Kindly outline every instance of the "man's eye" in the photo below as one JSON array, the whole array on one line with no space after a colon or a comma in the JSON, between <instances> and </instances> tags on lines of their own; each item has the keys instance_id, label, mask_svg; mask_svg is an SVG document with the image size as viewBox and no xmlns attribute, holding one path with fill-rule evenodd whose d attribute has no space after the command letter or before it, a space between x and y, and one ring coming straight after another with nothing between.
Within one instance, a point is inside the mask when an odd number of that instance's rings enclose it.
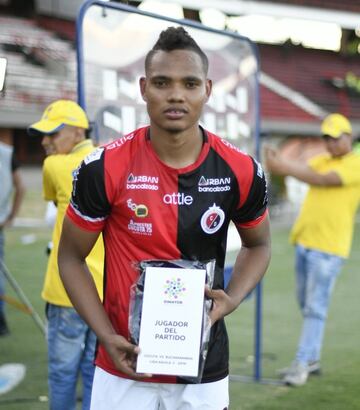
<instances>
[{"instance_id":1,"label":"man's eye","mask_svg":"<svg viewBox=\"0 0 360 410\"><path fill-rule=\"evenodd\" d=\"M197 85L197 83L193 81L190 81L186 83L187 88L195 88Z\"/></svg>"},{"instance_id":2,"label":"man's eye","mask_svg":"<svg viewBox=\"0 0 360 410\"><path fill-rule=\"evenodd\" d=\"M166 81L164 80L156 80L154 83L155 86L158 87L165 87L166 85Z\"/></svg>"}]
</instances>

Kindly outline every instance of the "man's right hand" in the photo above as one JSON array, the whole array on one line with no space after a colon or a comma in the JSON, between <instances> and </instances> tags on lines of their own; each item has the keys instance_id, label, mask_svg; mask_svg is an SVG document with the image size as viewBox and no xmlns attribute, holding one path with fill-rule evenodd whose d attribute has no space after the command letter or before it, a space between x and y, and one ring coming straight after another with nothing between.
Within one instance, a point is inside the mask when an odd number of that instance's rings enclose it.
<instances>
[{"instance_id":1,"label":"man's right hand","mask_svg":"<svg viewBox=\"0 0 360 410\"><path fill-rule=\"evenodd\" d=\"M117 370L135 379L141 379L153 376L149 374L140 374L135 372L137 355L139 354L140 350L138 346L132 344L126 340L123 336L115 334L111 334L105 338L100 342L105 348L107 352L111 358Z\"/></svg>"}]
</instances>

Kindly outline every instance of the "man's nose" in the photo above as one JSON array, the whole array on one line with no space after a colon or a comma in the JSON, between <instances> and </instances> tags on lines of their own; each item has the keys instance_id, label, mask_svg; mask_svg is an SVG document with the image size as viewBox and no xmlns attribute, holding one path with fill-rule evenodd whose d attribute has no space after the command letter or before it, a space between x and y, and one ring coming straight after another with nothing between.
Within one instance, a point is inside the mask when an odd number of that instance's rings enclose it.
<instances>
[{"instance_id":1,"label":"man's nose","mask_svg":"<svg viewBox=\"0 0 360 410\"><path fill-rule=\"evenodd\" d=\"M175 101L179 102L184 101L185 97L184 96L184 90L182 86L180 85L174 85L170 90L168 96L168 101Z\"/></svg>"},{"instance_id":2,"label":"man's nose","mask_svg":"<svg viewBox=\"0 0 360 410\"><path fill-rule=\"evenodd\" d=\"M42 146L45 146L50 144L50 137L48 135L44 135L46 136L43 136L42 141Z\"/></svg>"}]
</instances>

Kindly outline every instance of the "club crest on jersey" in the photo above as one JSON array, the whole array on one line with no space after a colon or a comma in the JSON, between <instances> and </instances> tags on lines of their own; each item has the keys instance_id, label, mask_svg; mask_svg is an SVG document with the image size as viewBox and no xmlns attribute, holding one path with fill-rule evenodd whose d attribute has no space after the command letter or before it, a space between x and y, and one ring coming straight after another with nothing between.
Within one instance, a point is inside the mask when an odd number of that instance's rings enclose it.
<instances>
[{"instance_id":1,"label":"club crest on jersey","mask_svg":"<svg viewBox=\"0 0 360 410\"><path fill-rule=\"evenodd\" d=\"M208 207L210 208L202 215L201 220L201 226L204 232L208 234L212 234L218 231L222 226L224 222L225 218L225 214L223 210L214 203L212 207Z\"/></svg>"}]
</instances>

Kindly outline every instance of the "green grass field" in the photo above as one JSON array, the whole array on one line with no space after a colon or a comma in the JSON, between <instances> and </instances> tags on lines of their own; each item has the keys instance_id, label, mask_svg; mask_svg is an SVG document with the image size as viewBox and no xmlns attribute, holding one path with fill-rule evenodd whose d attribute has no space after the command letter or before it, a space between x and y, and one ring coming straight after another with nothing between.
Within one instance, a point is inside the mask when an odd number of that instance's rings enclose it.
<instances>
[{"instance_id":1,"label":"green grass field","mask_svg":"<svg viewBox=\"0 0 360 410\"><path fill-rule=\"evenodd\" d=\"M289 388L281 385L237 382L230 382L231 410L254 409L349 410L360 409L360 309L358 296L360 287L360 225L356 232L352 255L345 267L338 281L331 304L323 354L323 375L319 377L313 376L305 387L299 388ZM293 254L292 248L287 242L287 228L273 228L273 253L271 265L264 281L263 324L263 378L277 380L276 369L286 366L292 360L300 330L301 318L294 299ZM39 410L48 408L48 404L39 400L47 396L46 365L46 346L44 338L30 316L9 304L7 311L11 335L0 339L0 363L9 362L19 362L27 365L27 374L25 379L16 389L5 395L0 396L0 410ZM49 229L14 228L6 232L6 263L12 274L17 280L39 314L44 318L44 303L40 297L42 282L46 264L45 246L50 235ZM254 298L243 303L227 320L231 344L231 374L252 376L253 357ZM8 285L9 296L16 297Z\"/></svg>"}]
</instances>

